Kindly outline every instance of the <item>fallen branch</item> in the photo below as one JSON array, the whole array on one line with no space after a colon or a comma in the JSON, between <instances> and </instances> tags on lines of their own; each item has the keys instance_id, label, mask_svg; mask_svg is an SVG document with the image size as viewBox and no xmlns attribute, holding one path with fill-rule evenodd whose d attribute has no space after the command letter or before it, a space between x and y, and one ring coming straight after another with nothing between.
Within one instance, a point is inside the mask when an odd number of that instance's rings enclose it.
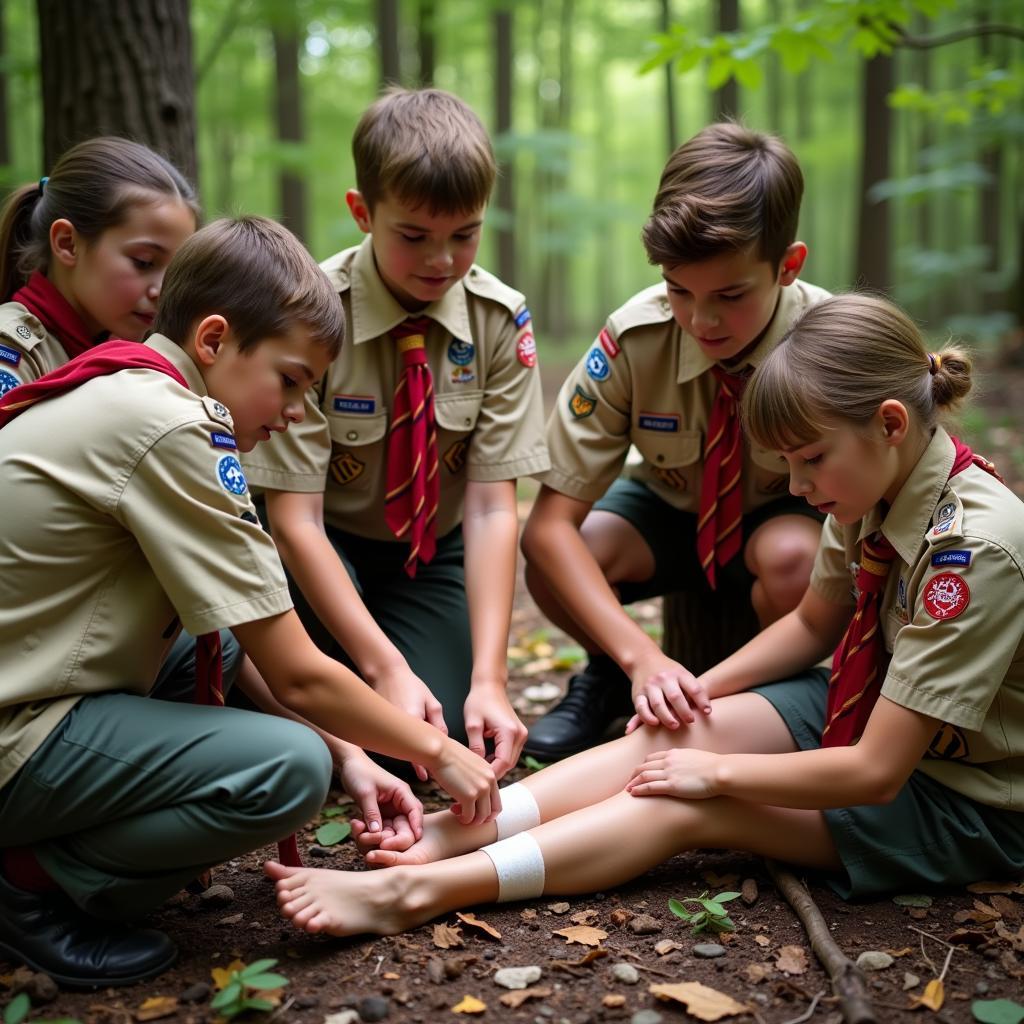
<instances>
[{"instance_id":1,"label":"fallen branch","mask_svg":"<svg viewBox=\"0 0 1024 1024\"><path fill-rule=\"evenodd\" d=\"M832 938L823 916L805 886L789 871L776 862L767 859L766 865L772 879L779 891L791 906L805 928L812 949L828 973L834 991L839 1000L839 1006L846 1024L879 1024L869 999L862 974L853 961L846 957Z\"/></svg>"}]
</instances>

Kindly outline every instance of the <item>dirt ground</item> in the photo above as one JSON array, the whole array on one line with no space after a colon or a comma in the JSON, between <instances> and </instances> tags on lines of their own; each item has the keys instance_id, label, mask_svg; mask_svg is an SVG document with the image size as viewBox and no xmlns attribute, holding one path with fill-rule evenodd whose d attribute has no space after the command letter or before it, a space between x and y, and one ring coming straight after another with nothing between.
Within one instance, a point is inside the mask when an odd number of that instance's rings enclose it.
<instances>
[{"instance_id":1,"label":"dirt ground","mask_svg":"<svg viewBox=\"0 0 1024 1024\"><path fill-rule=\"evenodd\" d=\"M147 920L172 934L181 951L177 966L154 981L126 989L57 994L43 981L0 962L0 1008L24 987L34 997L30 1020L73 1019L91 1024L125 1024L160 1019L186 1024L214 1022L215 969L272 957L289 984L269 996L278 1007L270 1013L250 1013L247 1019L305 1024L339 1024L383 1019L401 1024L472 1019L560 1024L622 1021L634 1024L716 1019L763 1024L841 1021L838 1006L802 926L756 857L724 851L705 851L679 856L614 891L563 900L546 897L528 904L468 908L497 934L450 916L396 937L343 940L306 937L290 927L277 915L271 884L260 873L268 848L218 867L206 897L182 893ZM850 959L875 951L887 965L863 975L879 1022L934 1021L950 1024L975 1020L972 1003L1002 999L1024 1002L1024 878L1009 884L847 905L812 877L808 885L838 946ZM510 640L513 696L527 722L551 705L568 677L575 652L567 639L550 630L520 585ZM984 414L967 434L977 449L993 459L1019 495L1024 493L1020 402L1024 370L1004 366L987 377ZM725 936L691 935L689 927L670 912L667 901L742 889L743 897L727 904L737 930ZM359 859L350 841L327 848L318 846L315 832L324 823L343 821L351 803L340 791L299 839L307 864L359 868ZM714 991L702 1003L658 999L651 987L696 982ZM508 990L494 981L499 968L536 966L540 974L527 990ZM634 612L656 634L660 609L653 601ZM444 805L436 790L422 790L427 809ZM557 933L571 928L584 929L573 934L599 945L587 946ZM696 945L719 944L718 956L703 958ZM521 764L512 777L520 778L530 770Z\"/></svg>"}]
</instances>

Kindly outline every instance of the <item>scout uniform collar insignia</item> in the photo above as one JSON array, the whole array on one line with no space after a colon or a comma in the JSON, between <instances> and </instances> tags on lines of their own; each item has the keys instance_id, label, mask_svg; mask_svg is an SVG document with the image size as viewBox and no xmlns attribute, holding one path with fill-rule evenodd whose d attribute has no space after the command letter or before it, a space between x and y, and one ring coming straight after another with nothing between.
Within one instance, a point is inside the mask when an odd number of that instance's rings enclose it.
<instances>
[{"instance_id":1,"label":"scout uniform collar insignia","mask_svg":"<svg viewBox=\"0 0 1024 1024\"><path fill-rule=\"evenodd\" d=\"M374 260L371 237L367 236L353 258L350 271L352 330L351 343L358 345L385 336L411 315L428 317L442 325L451 336L458 339L471 338L471 329L464 286L462 281L457 282L438 300L413 314L403 308L381 279Z\"/></svg>"}]
</instances>

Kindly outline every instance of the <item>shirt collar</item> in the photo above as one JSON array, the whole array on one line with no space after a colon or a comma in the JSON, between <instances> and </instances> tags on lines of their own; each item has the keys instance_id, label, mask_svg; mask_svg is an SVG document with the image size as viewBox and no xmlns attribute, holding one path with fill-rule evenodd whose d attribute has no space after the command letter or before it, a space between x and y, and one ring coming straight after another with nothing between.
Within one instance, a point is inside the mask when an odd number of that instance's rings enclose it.
<instances>
[{"instance_id":1,"label":"shirt collar","mask_svg":"<svg viewBox=\"0 0 1024 1024\"><path fill-rule=\"evenodd\" d=\"M153 334L146 340L145 345L164 357L173 364L186 380L189 390L201 397L209 394L203 377L198 367L190 356L185 352L183 348L165 336L158 334Z\"/></svg>"},{"instance_id":2,"label":"shirt collar","mask_svg":"<svg viewBox=\"0 0 1024 1024\"><path fill-rule=\"evenodd\" d=\"M358 249L352 262L350 275L352 330L352 342L357 345L379 338L412 315L429 317L443 326L457 339L470 340L471 331L464 285L460 279L441 298L414 314L404 309L384 283L377 269L372 247L372 236L368 235Z\"/></svg>"},{"instance_id":3,"label":"shirt collar","mask_svg":"<svg viewBox=\"0 0 1024 1024\"><path fill-rule=\"evenodd\" d=\"M780 287L775 311L761 340L745 360L744 367L728 367L730 373L748 367L755 370L785 334L792 322L798 298L796 285ZM685 383L703 374L716 362L705 354L693 336L681 331L681 352L677 383Z\"/></svg>"}]
</instances>

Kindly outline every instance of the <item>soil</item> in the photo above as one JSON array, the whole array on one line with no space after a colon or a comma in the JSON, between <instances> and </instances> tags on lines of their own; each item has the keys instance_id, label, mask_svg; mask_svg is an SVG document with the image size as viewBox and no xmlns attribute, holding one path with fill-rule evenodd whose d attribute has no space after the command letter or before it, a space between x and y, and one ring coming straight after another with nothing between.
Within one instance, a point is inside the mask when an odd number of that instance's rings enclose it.
<instances>
[{"instance_id":1,"label":"soil","mask_svg":"<svg viewBox=\"0 0 1024 1024\"><path fill-rule=\"evenodd\" d=\"M170 933L181 949L178 963L162 977L131 988L57 994L13 965L0 963L0 1006L27 983L34 996L31 1020L71 1018L90 1024L123 1024L154 1019L190 1024L214 1022L212 969L272 957L288 982L273 1013L249 1013L247 1019L295 1024L347 1024L347 1018L413 1024L468 1018L548 1024L632 1021L636 1024L716 1019L763 1024L841 1021L840 1009L801 923L777 890L759 858L727 851L704 851L678 856L614 891L567 899L543 898L532 903L471 908L501 935L498 939L449 915L440 922L458 927L459 947L439 948L433 922L399 936L341 940L301 935L278 916L271 883L261 875L261 862L275 851L268 848L216 868L212 882L229 888L217 900L181 893L146 921ZM808 886L838 947L853 960L866 950L888 953L891 965L863 975L878 1022L938 1021L947 1024L971 1021L974 1000L1024 1000L1024 879L993 892L953 891L910 901L928 906L903 906L892 900L846 905L812 877ZM554 701L527 700L523 689L548 681L563 686L569 674L570 642L546 626L520 582L510 641L514 649L511 690L527 723ZM985 397L991 426L970 440L1001 467L1018 494L1024 494L1018 402L1024 371L1004 367ZM689 927L669 911L668 900L742 889L746 897L727 904L737 930L724 936L691 936ZM652 984L698 982L743 1004L722 1017L692 1015L678 1002L661 1002L649 990ZM306 864L359 868L359 858L350 841L327 849L316 846L315 829L328 818L319 818L299 838ZM517 1008L507 1005L515 996L492 979L499 968L527 965L542 969L531 998ZM587 962L587 946L569 943L555 931L578 924L602 929L601 955ZM943 977L941 1008L911 1008L930 981ZM635 610L656 632L660 614L657 601ZM708 960L693 953L699 943L721 943L725 954ZM444 806L441 796L428 786L420 792L428 809ZM487 1006L477 1016L459 1011L466 995ZM346 813L350 801L339 790L328 804ZM509 781L529 773L521 764ZM164 1003L143 1005L155 997L169 997Z\"/></svg>"}]
</instances>

